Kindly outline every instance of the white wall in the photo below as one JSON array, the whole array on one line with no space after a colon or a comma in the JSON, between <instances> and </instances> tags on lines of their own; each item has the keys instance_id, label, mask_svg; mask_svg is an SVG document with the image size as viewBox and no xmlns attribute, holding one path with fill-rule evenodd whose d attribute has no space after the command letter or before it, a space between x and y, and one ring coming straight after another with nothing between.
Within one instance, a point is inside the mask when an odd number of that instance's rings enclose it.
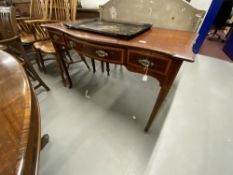
<instances>
[{"instance_id":1,"label":"white wall","mask_svg":"<svg viewBox=\"0 0 233 175\"><path fill-rule=\"evenodd\" d=\"M191 0L191 5L198 9L204 10L208 10L210 5L212 1L213 0Z\"/></svg>"},{"instance_id":2,"label":"white wall","mask_svg":"<svg viewBox=\"0 0 233 175\"><path fill-rule=\"evenodd\" d=\"M101 5L107 2L109 0L80 0L82 4L83 7L86 8L91 8L98 9L99 5ZM200 9L204 10L208 10L209 7L211 2L213 1L211 0L191 0L191 5L192 5L197 8Z\"/></svg>"},{"instance_id":3,"label":"white wall","mask_svg":"<svg viewBox=\"0 0 233 175\"><path fill-rule=\"evenodd\" d=\"M83 8L85 8L98 9L99 7L99 5L101 5L105 4L108 0L80 0Z\"/></svg>"}]
</instances>

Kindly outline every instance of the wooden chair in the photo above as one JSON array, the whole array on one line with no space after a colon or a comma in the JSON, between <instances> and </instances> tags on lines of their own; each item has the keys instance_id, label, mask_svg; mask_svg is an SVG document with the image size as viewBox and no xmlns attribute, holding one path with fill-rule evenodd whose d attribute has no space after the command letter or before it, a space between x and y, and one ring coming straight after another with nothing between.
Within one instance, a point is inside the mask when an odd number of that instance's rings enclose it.
<instances>
[{"instance_id":1,"label":"wooden chair","mask_svg":"<svg viewBox=\"0 0 233 175\"><path fill-rule=\"evenodd\" d=\"M26 73L27 71L28 76L32 78L33 80L37 80L39 83L35 88L35 89L41 86L43 86L46 90L50 90L49 88L43 81L36 72L33 67L27 56L20 40L20 37L16 24L15 12L13 7L0 7L0 25L5 27L1 27L0 32L1 36L0 45L5 46L1 48L6 51L7 51L16 57L20 63L24 66Z\"/></svg>"},{"instance_id":2,"label":"wooden chair","mask_svg":"<svg viewBox=\"0 0 233 175\"><path fill-rule=\"evenodd\" d=\"M28 17L18 17L17 20L18 28L20 32L21 38L22 43L25 44L32 44L35 40L34 36L31 30L30 31L30 26L24 21L31 20L40 20L45 21L49 19L48 12L48 0L31 0L30 3L30 12Z\"/></svg>"},{"instance_id":3,"label":"wooden chair","mask_svg":"<svg viewBox=\"0 0 233 175\"><path fill-rule=\"evenodd\" d=\"M49 9L51 9L47 11L49 11L49 18L52 20L61 21L72 20L70 21L76 20L77 7L78 1L76 0L51 0L52 2L51 4L50 2ZM93 70L94 73L96 71L95 66L95 60L91 58ZM106 61L106 66L107 74L109 75L110 70L108 61L107 63ZM101 69L103 73L104 71L104 63L105 62L101 61ZM85 58L84 56L81 56L81 58L86 64ZM67 48L69 48L68 46ZM65 7L67 8L64 8Z\"/></svg>"},{"instance_id":4,"label":"wooden chair","mask_svg":"<svg viewBox=\"0 0 233 175\"><path fill-rule=\"evenodd\" d=\"M39 59L39 63L38 66L43 69L45 73L46 72L45 61L48 60L52 60L50 59L44 59L43 55L46 54L50 54L55 55L56 60L61 74L61 78L66 86L66 81L65 77L64 72L69 66L71 64L76 63L82 61L86 64L87 68L90 69L84 57L80 56L81 60L75 61L74 62L65 46L63 50L64 54L61 54L65 57L64 58L60 58L54 47L53 43L50 39L49 35L46 30L42 27L42 23L43 24L56 21L72 20L75 19L76 15L76 11L74 7L75 6L77 5L77 0L50 0L48 6L48 10L47 10L50 20L45 21L41 20L32 20L26 21L29 25L31 30L34 35L36 42L33 43L33 46L37 53ZM65 64L62 64L61 60L65 60Z\"/></svg>"},{"instance_id":5,"label":"wooden chair","mask_svg":"<svg viewBox=\"0 0 233 175\"><path fill-rule=\"evenodd\" d=\"M45 61L56 59L56 60L64 85L66 85L66 81L64 75L64 68L62 67L61 60L60 60L56 51L50 39L49 35L45 29L41 26L45 22L37 21L31 21L27 23L29 23L32 31L36 40L33 44L33 47L37 54L37 59L39 60L37 63L39 68L45 72L46 72ZM50 54L55 56L55 58L49 58L45 59L43 55ZM49 22L48 20L47 23Z\"/></svg>"},{"instance_id":6,"label":"wooden chair","mask_svg":"<svg viewBox=\"0 0 233 175\"><path fill-rule=\"evenodd\" d=\"M12 5L12 0L0 0L0 6L8 6Z\"/></svg>"},{"instance_id":7,"label":"wooden chair","mask_svg":"<svg viewBox=\"0 0 233 175\"><path fill-rule=\"evenodd\" d=\"M49 19L54 20L60 21L71 20L75 20L76 18L77 10L77 6L78 0L50 0L49 9Z\"/></svg>"}]
</instances>

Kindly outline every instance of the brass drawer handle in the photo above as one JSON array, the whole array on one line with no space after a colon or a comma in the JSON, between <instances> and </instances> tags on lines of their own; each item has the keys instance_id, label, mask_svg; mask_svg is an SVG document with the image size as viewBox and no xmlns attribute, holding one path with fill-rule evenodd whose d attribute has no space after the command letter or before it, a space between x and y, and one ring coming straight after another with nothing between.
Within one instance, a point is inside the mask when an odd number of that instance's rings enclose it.
<instances>
[{"instance_id":1,"label":"brass drawer handle","mask_svg":"<svg viewBox=\"0 0 233 175\"><path fill-rule=\"evenodd\" d=\"M155 64L147 59L140 59L139 58L138 63L145 67L150 68L148 67L153 67L154 65Z\"/></svg>"},{"instance_id":2,"label":"brass drawer handle","mask_svg":"<svg viewBox=\"0 0 233 175\"><path fill-rule=\"evenodd\" d=\"M97 50L96 53L98 56L104 58L104 57L108 57L108 53L102 50Z\"/></svg>"}]
</instances>

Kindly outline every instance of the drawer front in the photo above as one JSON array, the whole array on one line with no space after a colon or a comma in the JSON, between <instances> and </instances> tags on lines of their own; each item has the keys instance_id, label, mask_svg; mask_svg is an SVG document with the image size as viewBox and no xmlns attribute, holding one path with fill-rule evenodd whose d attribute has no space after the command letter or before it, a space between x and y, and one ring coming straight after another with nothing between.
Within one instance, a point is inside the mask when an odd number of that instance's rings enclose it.
<instances>
[{"instance_id":1,"label":"drawer front","mask_svg":"<svg viewBox=\"0 0 233 175\"><path fill-rule=\"evenodd\" d=\"M84 55L88 56L88 57L103 61L107 61L107 62L119 64L123 64L123 62L125 51L124 49L111 47L106 46L102 45L94 44L88 42L82 41L76 39L72 39L70 36L66 37L68 45Z\"/></svg>"},{"instance_id":2,"label":"drawer front","mask_svg":"<svg viewBox=\"0 0 233 175\"><path fill-rule=\"evenodd\" d=\"M146 72L147 67L148 69L148 71L154 72L159 74L166 75L167 74L172 60L164 56L157 53L146 51L129 50L128 52L127 59L127 65L132 67L140 69L141 71L145 71Z\"/></svg>"},{"instance_id":3,"label":"drawer front","mask_svg":"<svg viewBox=\"0 0 233 175\"><path fill-rule=\"evenodd\" d=\"M64 37L62 32L55 31L51 30L48 30L48 32L52 41L55 43L62 44L60 45L65 45L65 42Z\"/></svg>"},{"instance_id":4,"label":"drawer front","mask_svg":"<svg viewBox=\"0 0 233 175\"><path fill-rule=\"evenodd\" d=\"M73 49L77 50L77 51L82 53L84 49L84 43L78 40L77 40L74 38L70 36L68 36L66 35L65 37L67 44L69 48L73 48Z\"/></svg>"}]
</instances>

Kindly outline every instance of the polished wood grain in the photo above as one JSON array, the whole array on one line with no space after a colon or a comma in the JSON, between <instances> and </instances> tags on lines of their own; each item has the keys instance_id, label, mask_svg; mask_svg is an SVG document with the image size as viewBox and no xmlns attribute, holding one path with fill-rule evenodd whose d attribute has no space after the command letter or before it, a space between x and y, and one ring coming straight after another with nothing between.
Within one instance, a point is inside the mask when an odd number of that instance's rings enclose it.
<instances>
[{"instance_id":1,"label":"polished wood grain","mask_svg":"<svg viewBox=\"0 0 233 175\"><path fill-rule=\"evenodd\" d=\"M48 30L51 38L57 38L52 40L57 49L56 48L57 53L61 53L61 48L56 40L58 41L65 40L68 45L84 55L88 56L95 59L117 64L124 65L130 71L139 73L149 75L155 78L159 81L161 87L153 109L144 130L147 132L151 126L160 108L170 89L183 62L184 61L194 62L194 55L192 51L192 46L196 37L196 33L175 30L158 28L154 28L130 40L124 40L110 37L87 32L68 29L61 23L54 24L48 24L44 25ZM65 71L71 88L72 86L72 81L68 71ZM63 32L63 34L58 36L55 31ZM62 61L62 56L59 57Z\"/></svg>"},{"instance_id":2,"label":"polished wood grain","mask_svg":"<svg viewBox=\"0 0 233 175\"><path fill-rule=\"evenodd\" d=\"M192 46L197 34L192 32L181 31L175 30L158 28L154 28L130 40L123 40L106 36L94 34L92 33L74 30L67 29L62 23L55 23L51 24L47 24L43 25L43 26L49 29L53 29L61 31L64 33L81 40L87 41L100 44L106 44L107 46L112 45L116 46L129 48L129 47L133 48L137 48L149 50L159 52L170 56L175 59L179 59L188 61L193 62L194 60L194 55L192 51Z\"/></svg>"},{"instance_id":3,"label":"polished wood grain","mask_svg":"<svg viewBox=\"0 0 233 175\"><path fill-rule=\"evenodd\" d=\"M119 64L123 64L125 51L124 49L113 47L115 48L96 44L92 44L88 42L78 40L70 36L66 36L67 39L69 39L69 42L67 42L69 46L75 49L80 53L84 53L87 56L91 58L95 58L96 60L105 61L112 63Z\"/></svg>"},{"instance_id":4,"label":"polished wood grain","mask_svg":"<svg viewBox=\"0 0 233 175\"><path fill-rule=\"evenodd\" d=\"M132 49L128 51L127 61L127 65L131 66L129 67L134 67L138 69L145 69L145 65L146 63L143 64L143 59L147 58L146 59L150 62L149 68L148 66L148 71L151 71L159 74L166 75L168 72L171 65L172 60L163 55L147 51L145 51Z\"/></svg>"},{"instance_id":5,"label":"polished wood grain","mask_svg":"<svg viewBox=\"0 0 233 175\"><path fill-rule=\"evenodd\" d=\"M0 175L30 175L38 173L38 167L41 138L40 113L37 100L28 80L27 76L23 68L19 62L13 57L4 51L0 51L0 93L1 91L0 100L0 168Z\"/></svg>"}]
</instances>

